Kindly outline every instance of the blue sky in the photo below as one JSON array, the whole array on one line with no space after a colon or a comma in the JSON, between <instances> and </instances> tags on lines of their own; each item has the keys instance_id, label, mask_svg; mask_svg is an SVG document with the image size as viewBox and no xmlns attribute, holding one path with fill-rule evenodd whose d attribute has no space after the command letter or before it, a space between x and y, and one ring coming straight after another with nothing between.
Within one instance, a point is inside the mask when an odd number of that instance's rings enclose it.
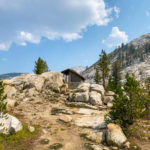
<instances>
[{"instance_id":1,"label":"blue sky","mask_svg":"<svg viewBox=\"0 0 150 150\"><path fill-rule=\"evenodd\" d=\"M47 61L50 70L55 71L59 71L76 66L89 66L96 62L102 49L105 49L107 53L111 52L116 47L122 43L126 43L146 33L150 33L150 0L43 0L45 1L37 0L34 1L30 0L0 0L0 74L12 72L16 72L31 73L34 67L34 63L37 58L40 57Z\"/></svg>"}]
</instances>

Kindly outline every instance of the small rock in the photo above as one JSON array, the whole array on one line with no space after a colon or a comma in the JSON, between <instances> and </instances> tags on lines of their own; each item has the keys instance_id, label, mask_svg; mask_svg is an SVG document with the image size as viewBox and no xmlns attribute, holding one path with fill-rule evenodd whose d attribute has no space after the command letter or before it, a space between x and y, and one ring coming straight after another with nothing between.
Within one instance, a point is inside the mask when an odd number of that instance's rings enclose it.
<instances>
[{"instance_id":1,"label":"small rock","mask_svg":"<svg viewBox=\"0 0 150 150\"><path fill-rule=\"evenodd\" d=\"M104 102L103 100L104 104L112 103L114 101L114 97L112 96L104 96Z\"/></svg>"},{"instance_id":2,"label":"small rock","mask_svg":"<svg viewBox=\"0 0 150 150\"><path fill-rule=\"evenodd\" d=\"M28 129L31 133L35 131L35 128L32 126L28 126Z\"/></svg>"},{"instance_id":3,"label":"small rock","mask_svg":"<svg viewBox=\"0 0 150 150\"><path fill-rule=\"evenodd\" d=\"M99 143L99 144L104 142L105 140L105 133L104 132L100 132L92 130L86 130L81 134L85 135L85 138L93 142L98 143Z\"/></svg>"},{"instance_id":4,"label":"small rock","mask_svg":"<svg viewBox=\"0 0 150 150\"><path fill-rule=\"evenodd\" d=\"M72 117L71 117L67 115L62 115L64 116L60 116L59 119L61 121L65 123L68 123L72 121Z\"/></svg>"},{"instance_id":5,"label":"small rock","mask_svg":"<svg viewBox=\"0 0 150 150\"><path fill-rule=\"evenodd\" d=\"M106 92L105 96L114 96L115 94L115 93L111 91L107 91L109 92Z\"/></svg>"},{"instance_id":6,"label":"small rock","mask_svg":"<svg viewBox=\"0 0 150 150\"><path fill-rule=\"evenodd\" d=\"M111 147L112 150L118 150L118 147Z\"/></svg>"},{"instance_id":7,"label":"small rock","mask_svg":"<svg viewBox=\"0 0 150 150\"><path fill-rule=\"evenodd\" d=\"M126 146L129 150L131 144L129 143L131 142L126 142L125 144L125 148Z\"/></svg>"},{"instance_id":8,"label":"small rock","mask_svg":"<svg viewBox=\"0 0 150 150\"><path fill-rule=\"evenodd\" d=\"M43 139L39 142L42 144L49 144L50 140L48 139Z\"/></svg>"},{"instance_id":9,"label":"small rock","mask_svg":"<svg viewBox=\"0 0 150 150\"><path fill-rule=\"evenodd\" d=\"M107 107L111 108L113 105L113 103L109 103L111 102L107 103Z\"/></svg>"}]
</instances>

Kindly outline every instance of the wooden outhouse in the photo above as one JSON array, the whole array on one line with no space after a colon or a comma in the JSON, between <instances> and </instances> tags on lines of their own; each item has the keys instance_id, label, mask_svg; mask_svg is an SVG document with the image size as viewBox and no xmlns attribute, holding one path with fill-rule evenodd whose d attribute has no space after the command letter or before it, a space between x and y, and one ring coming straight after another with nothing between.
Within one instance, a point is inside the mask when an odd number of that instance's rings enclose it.
<instances>
[{"instance_id":1,"label":"wooden outhouse","mask_svg":"<svg viewBox=\"0 0 150 150\"><path fill-rule=\"evenodd\" d=\"M68 83L69 88L73 89L77 87L80 83L85 81L85 78L81 75L75 71L71 69L67 69L61 72L63 75L66 83Z\"/></svg>"}]
</instances>

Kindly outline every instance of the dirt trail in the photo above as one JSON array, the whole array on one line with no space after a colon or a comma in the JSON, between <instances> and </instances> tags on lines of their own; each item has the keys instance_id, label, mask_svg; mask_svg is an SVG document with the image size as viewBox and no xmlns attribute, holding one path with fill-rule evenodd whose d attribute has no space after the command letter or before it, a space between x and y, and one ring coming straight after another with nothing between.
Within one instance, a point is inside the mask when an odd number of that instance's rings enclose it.
<instances>
[{"instance_id":1,"label":"dirt trail","mask_svg":"<svg viewBox=\"0 0 150 150\"><path fill-rule=\"evenodd\" d=\"M55 103L52 103L48 100L44 100L40 98L36 98L31 101L23 102L22 102L17 106L13 112L13 114L16 114L23 123L31 125L39 125L41 130L40 136L38 138L34 143L34 147L33 150L48 150L49 145L53 144L54 143L61 143L63 146L62 150L86 150L85 145L84 147L85 141L80 137L81 129L74 125L64 123L60 121L58 121L58 119L60 115L51 115L51 109L55 107L56 108L64 108L69 109L72 111L76 111L79 109L77 108L70 108L65 105L64 100L67 98L63 96L59 98L59 102ZM49 139L49 144L41 144L42 139ZM79 116L81 115L76 115Z\"/></svg>"}]
</instances>

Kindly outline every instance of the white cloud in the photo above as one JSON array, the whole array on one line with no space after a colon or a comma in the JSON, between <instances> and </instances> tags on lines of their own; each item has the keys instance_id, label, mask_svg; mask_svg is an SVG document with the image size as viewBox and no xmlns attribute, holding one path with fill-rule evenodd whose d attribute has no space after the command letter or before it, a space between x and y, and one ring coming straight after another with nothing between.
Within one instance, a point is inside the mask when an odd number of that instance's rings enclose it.
<instances>
[{"instance_id":1,"label":"white cloud","mask_svg":"<svg viewBox=\"0 0 150 150\"><path fill-rule=\"evenodd\" d=\"M149 17L150 15L150 14L147 10L146 12L146 16Z\"/></svg>"},{"instance_id":2,"label":"white cloud","mask_svg":"<svg viewBox=\"0 0 150 150\"><path fill-rule=\"evenodd\" d=\"M10 45L11 47L11 42L7 42L5 43L0 43L0 50L4 50L4 51L9 49Z\"/></svg>"},{"instance_id":3,"label":"white cloud","mask_svg":"<svg viewBox=\"0 0 150 150\"><path fill-rule=\"evenodd\" d=\"M103 45L104 44L109 48L116 47L122 44L122 43L126 43L128 40L128 36L124 31L120 31L118 27L113 27L111 32L107 39L102 41Z\"/></svg>"},{"instance_id":4,"label":"white cloud","mask_svg":"<svg viewBox=\"0 0 150 150\"><path fill-rule=\"evenodd\" d=\"M120 9L118 7L114 6L114 11L116 14L116 18L119 18Z\"/></svg>"},{"instance_id":5,"label":"white cloud","mask_svg":"<svg viewBox=\"0 0 150 150\"><path fill-rule=\"evenodd\" d=\"M88 26L96 25L99 26L106 25L112 20L111 15L112 11L116 12L116 15L119 14L119 10L117 7L113 8L107 8L105 4L104 0L42 0L44 1L38 0L0 0L0 23L1 21L0 28L0 50L7 50L11 45L14 42L20 45L25 46L27 45L27 42L36 43L36 44L40 42L41 37L45 37L51 40L53 40L61 38L67 41L70 41L82 38L82 32L86 30Z\"/></svg>"}]
</instances>

